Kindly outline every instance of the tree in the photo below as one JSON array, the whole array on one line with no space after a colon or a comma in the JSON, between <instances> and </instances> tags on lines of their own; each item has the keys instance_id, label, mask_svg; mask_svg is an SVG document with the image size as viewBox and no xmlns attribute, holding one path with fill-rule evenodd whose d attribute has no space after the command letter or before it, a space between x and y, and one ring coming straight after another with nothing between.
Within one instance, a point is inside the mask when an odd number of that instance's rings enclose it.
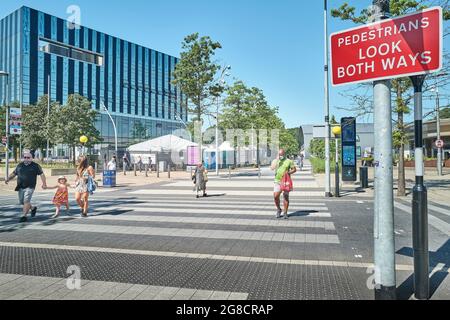
<instances>
[{"instance_id":1,"label":"tree","mask_svg":"<svg viewBox=\"0 0 450 320\"><path fill-rule=\"evenodd\" d=\"M35 105L31 105L23 108L23 131L21 136L23 147L32 150L43 150L47 148L47 139L49 142L50 147L57 143L57 130L55 130L56 123L60 118L60 104L57 102L52 102L50 106L50 118L48 115L48 96L44 94Z\"/></svg>"},{"instance_id":2,"label":"tree","mask_svg":"<svg viewBox=\"0 0 450 320\"><path fill-rule=\"evenodd\" d=\"M98 115L98 112L91 107L91 102L86 98L78 94L69 95L66 105L60 107L58 119L53 119L54 123L56 123L56 139L57 143L65 144L72 148L73 164L75 165L76 161L75 156L75 148L82 145L79 140L82 135L87 136L89 140L85 147L90 147L101 142L100 132L95 128L95 122Z\"/></svg>"},{"instance_id":3,"label":"tree","mask_svg":"<svg viewBox=\"0 0 450 320\"><path fill-rule=\"evenodd\" d=\"M220 66L211 60L214 55L216 50L222 48L221 43L212 41L209 36L200 37L197 32L186 37L182 45L181 59L177 64L173 73L173 85L179 85L181 90L188 98L195 107L189 108L189 112L194 113L196 121L203 121L202 116L208 112L208 108L211 104L215 97L217 97L223 92L224 88L214 80Z\"/></svg>"},{"instance_id":4,"label":"tree","mask_svg":"<svg viewBox=\"0 0 450 320\"><path fill-rule=\"evenodd\" d=\"M398 174L399 178L398 185L398 196L406 196L406 190L404 160L404 150L407 140L404 119L404 115L410 112L409 104L412 98L411 90L412 84L409 78L401 78L392 81L392 90L396 97L396 106L394 110L397 115L394 134L394 143L399 155ZM443 13L446 20L450 19L450 12L447 0L432 1L426 0L390 0L390 11L393 16L398 16L420 10L432 5L440 4L444 8ZM368 89L367 85L359 85L356 90L353 88L350 94L343 94L353 102L355 107L349 109L354 111L360 117L372 112L373 105L372 100L368 95ZM371 9L363 9L358 16L356 13L356 7L350 6L347 2L337 9L333 9L331 13L333 17L343 20L349 20L357 24L363 24L372 21L374 13ZM440 81L448 81L448 77L445 79L440 79ZM364 92L365 89L365 93L353 93L356 92ZM424 91L428 91L426 87Z\"/></svg>"},{"instance_id":5,"label":"tree","mask_svg":"<svg viewBox=\"0 0 450 320\"><path fill-rule=\"evenodd\" d=\"M148 139L150 136L150 135L147 129L141 121L136 121L134 124L132 131L132 138L137 142Z\"/></svg>"},{"instance_id":6,"label":"tree","mask_svg":"<svg viewBox=\"0 0 450 320\"><path fill-rule=\"evenodd\" d=\"M286 129L283 128L280 133L280 148L285 150L287 155L290 156L297 156L299 153L300 149L298 141L294 134L290 131Z\"/></svg>"},{"instance_id":7,"label":"tree","mask_svg":"<svg viewBox=\"0 0 450 320\"><path fill-rule=\"evenodd\" d=\"M440 112L440 118L443 119L450 119L450 108L448 107L441 109Z\"/></svg>"}]
</instances>

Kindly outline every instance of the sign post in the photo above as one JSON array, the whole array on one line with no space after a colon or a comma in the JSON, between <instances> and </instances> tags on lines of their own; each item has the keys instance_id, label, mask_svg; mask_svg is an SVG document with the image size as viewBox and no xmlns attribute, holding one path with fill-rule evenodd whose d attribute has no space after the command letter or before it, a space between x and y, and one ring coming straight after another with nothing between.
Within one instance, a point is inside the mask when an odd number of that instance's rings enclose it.
<instances>
[{"instance_id":1,"label":"sign post","mask_svg":"<svg viewBox=\"0 0 450 320\"><path fill-rule=\"evenodd\" d=\"M428 217L427 194L427 189L424 184L424 164L423 141L423 129L422 90L426 75L410 77L414 86L414 103L415 125L415 160L416 182L413 191L413 239L414 261L414 282L415 296L417 299L426 300L429 298L429 264L428 241Z\"/></svg>"},{"instance_id":2,"label":"sign post","mask_svg":"<svg viewBox=\"0 0 450 320\"><path fill-rule=\"evenodd\" d=\"M374 0L373 3L376 14L376 22L334 34L330 36L332 79L333 86L374 81L375 163L375 216L374 227L375 249L375 299L396 299L394 212L393 208L392 127L391 102L391 86L390 79L402 77L412 77L415 89L416 163L416 185L414 189L413 212L413 238L415 269L415 284L416 298L427 299L429 294L428 265L428 247L427 194L423 182L422 99L422 87L425 75L440 70L442 66L443 36L442 8L436 7L388 20L390 9L390 0Z\"/></svg>"}]
</instances>

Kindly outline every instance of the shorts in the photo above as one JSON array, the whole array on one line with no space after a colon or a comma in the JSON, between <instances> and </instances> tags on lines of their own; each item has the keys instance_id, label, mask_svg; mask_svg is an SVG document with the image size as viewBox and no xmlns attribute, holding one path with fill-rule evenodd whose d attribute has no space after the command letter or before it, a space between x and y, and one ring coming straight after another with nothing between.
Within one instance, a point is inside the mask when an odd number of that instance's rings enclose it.
<instances>
[{"instance_id":1,"label":"shorts","mask_svg":"<svg viewBox=\"0 0 450 320\"><path fill-rule=\"evenodd\" d=\"M18 193L19 195L19 201L21 205L27 204L31 203L32 197L34 193L35 189L30 188L27 188L23 189L19 189Z\"/></svg>"},{"instance_id":2,"label":"shorts","mask_svg":"<svg viewBox=\"0 0 450 320\"><path fill-rule=\"evenodd\" d=\"M281 191L281 183L279 183L275 182L274 185L274 193L283 193L285 196L289 195L289 192L285 191L283 191L285 192Z\"/></svg>"}]
</instances>

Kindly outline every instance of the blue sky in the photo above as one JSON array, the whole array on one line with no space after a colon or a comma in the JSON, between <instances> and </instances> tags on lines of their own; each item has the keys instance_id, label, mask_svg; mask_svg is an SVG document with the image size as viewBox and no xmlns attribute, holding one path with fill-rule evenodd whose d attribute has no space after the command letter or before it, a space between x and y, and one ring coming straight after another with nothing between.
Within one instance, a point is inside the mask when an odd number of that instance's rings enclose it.
<instances>
[{"instance_id":1,"label":"blue sky","mask_svg":"<svg viewBox=\"0 0 450 320\"><path fill-rule=\"evenodd\" d=\"M179 56L182 39L190 33L198 32L202 35L208 35L222 44L223 48L218 52L217 57L222 64L232 65L232 77L242 80L249 85L261 88L271 104L280 108L280 115L289 128L309 123L319 123L323 121L323 1L287 0L270 1L252 0L131 0L127 1L85 0L1 0L0 17L5 16L22 5L26 5L63 18L70 16L66 12L67 7L74 4L81 8L81 21L82 25L150 47L169 54ZM333 107L349 104L338 93L349 87L341 89L331 88L331 113L340 117L350 115ZM354 26L350 23L330 18L330 33ZM371 0L349 0L352 4L357 4L360 8L371 4ZM330 0L330 7L338 7L343 1L341 0Z\"/></svg>"}]
</instances>

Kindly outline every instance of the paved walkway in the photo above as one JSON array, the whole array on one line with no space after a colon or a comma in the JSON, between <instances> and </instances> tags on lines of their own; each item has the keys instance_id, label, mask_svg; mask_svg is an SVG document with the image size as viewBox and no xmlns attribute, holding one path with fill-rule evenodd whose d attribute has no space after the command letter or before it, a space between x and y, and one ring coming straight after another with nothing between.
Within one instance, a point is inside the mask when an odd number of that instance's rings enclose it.
<instances>
[{"instance_id":1,"label":"paved walkway","mask_svg":"<svg viewBox=\"0 0 450 320\"><path fill-rule=\"evenodd\" d=\"M259 179L258 172L234 173L230 180L226 173L219 177L210 176L208 198L195 199L189 179L167 181L151 185L131 186L101 192L92 197L92 209L88 219L80 218L74 204L70 214L55 220L48 219L53 212L50 193L42 192L37 194L38 216L27 224L17 224L18 210L15 197L0 195L0 257L0 299L178 299L182 300L217 299L262 299L289 300L312 299L373 299L373 292L368 285L372 272L373 251L373 202L370 197L354 195L341 199L324 199L308 167L296 176L289 220L276 220L272 197L274 175L265 169ZM432 203L430 225L431 272L433 299L450 299L448 266L450 211L448 207ZM411 276L413 268L411 254L411 222L408 202L396 201L396 224L397 272L400 297L405 300L411 297ZM73 270L79 271L80 289L75 286L78 273Z\"/></svg>"}]
</instances>

